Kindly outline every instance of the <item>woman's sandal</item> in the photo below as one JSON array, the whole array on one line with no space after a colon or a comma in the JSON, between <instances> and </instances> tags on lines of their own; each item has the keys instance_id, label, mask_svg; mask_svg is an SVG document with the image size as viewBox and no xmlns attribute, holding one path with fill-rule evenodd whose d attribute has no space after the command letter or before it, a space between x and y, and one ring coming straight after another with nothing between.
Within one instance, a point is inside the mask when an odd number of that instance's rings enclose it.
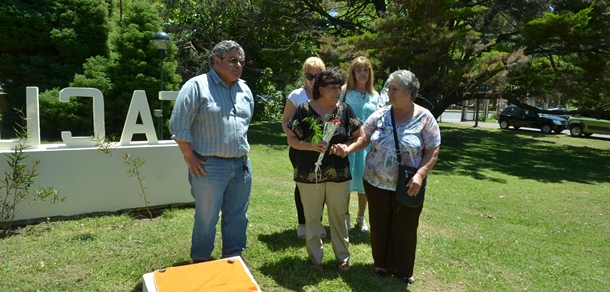
<instances>
[{"instance_id":1,"label":"woman's sandal","mask_svg":"<svg viewBox=\"0 0 610 292\"><path fill-rule=\"evenodd\" d=\"M349 271L350 269L349 264L348 262L344 262L340 264L339 263L338 269L339 267L339 270L345 271Z\"/></svg>"},{"instance_id":2,"label":"woman's sandal","mask_svg":"<svg viewBox=\"0 0 610 292\"><path fill-rule=\"evenodd\" d=\"M320 226L320 238L322 239L326 239L327 237L326 228L325 230L324 226Z\"/></svg>"},{"instance_id":3,"label":"woman's sandal","mask_svg":"<svg viewBox=\"0 0 610 292\"><path fill-rule=\"evenodd\" d=\"M305 240L306 238L306 229L305 225L298 225L297 230L297 235L301 240Z\"/></svg>"},{"instance_id":4,"label":"woman's sandal","mask_svg":"<svg viewBox=\"0 0 610 292\"><path fill-rule=\"evenodd\" d=\"M415 282L414 281L413 277L408 277L410 278L402 278L402 282L403 280L407 285L411 285Z\"/></svg>"}]
</instances>

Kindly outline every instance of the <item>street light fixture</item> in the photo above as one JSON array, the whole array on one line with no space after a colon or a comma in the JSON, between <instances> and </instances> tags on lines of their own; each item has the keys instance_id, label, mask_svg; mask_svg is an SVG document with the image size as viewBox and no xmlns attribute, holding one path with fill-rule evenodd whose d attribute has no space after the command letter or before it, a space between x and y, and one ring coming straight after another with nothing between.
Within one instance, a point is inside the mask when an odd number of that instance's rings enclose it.
<instances>
[{"instance_id":1,"label":"street light fixture","mask_svg":"<svg viewBox=\"0 0 610 292\"><path fill-rule=\"evenodd\" d=\"M165 52L170 46L170 38L168 34L164 32L156 32L152 39L154 46L158 49L159 53L160 61L160 92L163 91L163 63ZM160 106L160 110L154 114L158 117L158 139L162 141L163 127L163 100L159 100Z\"/></svg>"}]
</instances>

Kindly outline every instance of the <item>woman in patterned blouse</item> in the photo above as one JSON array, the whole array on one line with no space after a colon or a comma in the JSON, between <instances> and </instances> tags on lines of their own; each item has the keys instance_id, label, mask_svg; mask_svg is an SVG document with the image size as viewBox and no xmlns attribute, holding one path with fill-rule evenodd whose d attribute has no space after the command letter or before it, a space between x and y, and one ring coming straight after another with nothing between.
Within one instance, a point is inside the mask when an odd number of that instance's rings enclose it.
<instances>
[{"instance_id":1,"label":"woman in patterned blouse","mask_svg":"<svg viewBox=\"0 0 610 292\"><path fill-rule=\"evenodd\" d=\"M423 204L415 208L401 206L395 197L398 172L398 164L390 111L394 111L398 141L402 163L418 169L411 181L407 184L409 196L417 195L424 181L437 161L441 140L439 127L434 116L426 109L414 103L420 86L419 81L412 72L401 70L391 74L387 80L382 93L388 97L390 106L386 106L378 110L367 119L363 126L367 143L372 144L365 161L364 186L368 199L371 243L376 275L385 277L390 274L400 278L408 284L412 284L417 238L417 229Z\"/></svg>"}]
</instances>

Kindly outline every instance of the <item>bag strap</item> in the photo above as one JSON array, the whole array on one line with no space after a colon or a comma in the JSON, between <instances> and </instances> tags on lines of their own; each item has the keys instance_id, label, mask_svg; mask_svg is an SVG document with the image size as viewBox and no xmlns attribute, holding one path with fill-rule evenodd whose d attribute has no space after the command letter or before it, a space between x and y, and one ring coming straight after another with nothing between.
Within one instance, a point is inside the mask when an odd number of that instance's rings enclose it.
<instances>
[{"instance_id":1,"label":"bag strap","mask_svg":"<svg viewBox=\"0 0 610 292\"><path fill-rule=\"evenodd\" d=\"M393 107L393 106L390 108L391 120L395 145L395 151L398 163L400 166L402 163L399 145L398 140L396 127L394 114Z\"/></svg>"},{"instance_id":2,"label":"bag strap","mask_svg":"<svg viewBox=\"0 0 610 292\"><path fill-rule=\"evenodd\" d=\"M392 127L393 129L394 140L395 144L396 154L397 160L399 165L402 165L402 161L400 153L400 151L397 134L396 125L394 116L393 105L390 109ZM419 169L405 165L403 166L406 167L409 172L417 172L417 170Z\"/></svg>"}]
</instances>

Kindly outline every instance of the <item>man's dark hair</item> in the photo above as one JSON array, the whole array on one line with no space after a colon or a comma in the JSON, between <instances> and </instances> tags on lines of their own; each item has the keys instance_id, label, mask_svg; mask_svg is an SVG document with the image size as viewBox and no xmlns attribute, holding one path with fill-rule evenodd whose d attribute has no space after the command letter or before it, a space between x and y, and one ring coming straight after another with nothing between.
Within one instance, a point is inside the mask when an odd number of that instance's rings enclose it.
<instances>
[{"instance_id":1,"label":"man's dark hair","mask_svg":"<svg viewBox=\"0 0 610 292\"><path fill-rule=\"evenodd\" d=\"M231 40L224 40L216 44L209 56L209 64L210 68L214 68L214 57L217 57L223 60L227 52L233 51L237 51L240 56L245 60L245 56L243 48L236 42Z\"/></svg>"}]
</instances>

